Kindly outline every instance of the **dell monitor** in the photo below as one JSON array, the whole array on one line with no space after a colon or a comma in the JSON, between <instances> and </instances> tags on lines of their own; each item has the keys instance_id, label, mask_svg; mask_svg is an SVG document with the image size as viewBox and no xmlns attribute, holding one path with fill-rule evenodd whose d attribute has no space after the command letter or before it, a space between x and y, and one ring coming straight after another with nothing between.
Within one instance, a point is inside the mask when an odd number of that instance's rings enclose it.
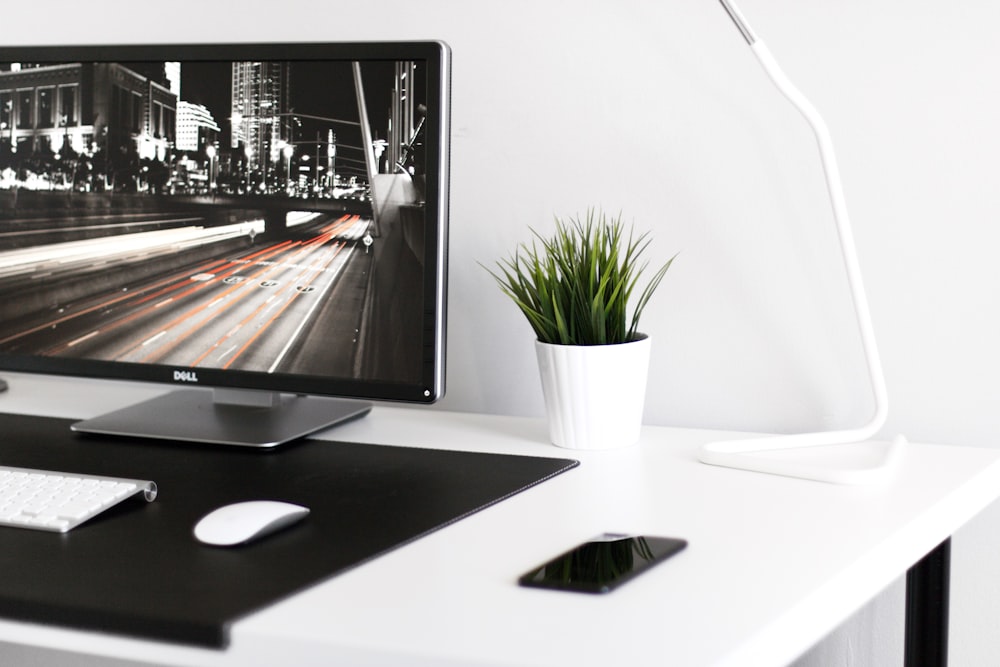
<instances>
[{"instance_id":1,"label":"dell monitor","mask_svg":"<svg viewBox=\"0 0 1000 667\"><path fill-rule=\"evenodd\" d=\"M0 370L183 385L183 389L72 425L75 431L263 447L274 446L369 412L373 401L434 402L444 393L450 60L447 46L439 42L329 43L38 47L0 47Z\"/></svg>"}]
</instances>

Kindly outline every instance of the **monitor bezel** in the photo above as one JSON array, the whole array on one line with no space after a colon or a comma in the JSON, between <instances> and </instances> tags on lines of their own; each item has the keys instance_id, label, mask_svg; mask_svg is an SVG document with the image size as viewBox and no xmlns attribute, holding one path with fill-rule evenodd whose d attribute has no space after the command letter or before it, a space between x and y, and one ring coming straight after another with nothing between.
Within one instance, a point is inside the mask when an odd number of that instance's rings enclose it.
<instances>
[{"instance_id":1,"label":"monitor bezel","mask_svg":"<svg viewBox=\"0 0 1000 667\"><path fill-rule=\"evenodd\" d=\"M447 265L449 198L450 122L450 47L440 40L416 41L228 43L202 44L41 45L0 47L0 62L19 62L220 61L291 61L295 60L340 61L419 61L425 64L428 107L425 121L426 143L435 150L426 150L425 267L434 267L424 271L422 329L429 337L422 349L420 381L412 383L379 379L338 377L197 368L197 387L274 392L382 401L432 403L444 396L447 305ZM178 386L190 383L190 374L178 373L191 367L0 353L0 369L17 372L108 380L121 380Z\"/></svg>"}]
</instances>

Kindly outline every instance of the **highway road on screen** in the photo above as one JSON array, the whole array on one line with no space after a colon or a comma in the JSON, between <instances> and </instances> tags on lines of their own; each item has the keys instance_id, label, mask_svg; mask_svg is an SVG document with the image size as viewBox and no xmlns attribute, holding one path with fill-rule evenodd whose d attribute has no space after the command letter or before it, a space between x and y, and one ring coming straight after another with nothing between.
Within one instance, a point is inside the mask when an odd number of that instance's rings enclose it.
<instances>
[{"instance_id":1,"label":"highway road on screen","mask_svg":"<svg viewBox=\"0 0 1000 667\"><path fill-rule=\"evenodd\" d=\"M194 367L225 368L270 372L281 370L292 354L300 365L306 352L296 348L310 324L324 308L336 307L330 296L353 262L355 279L367 261L365 246L360 241L370 226L370 220L348 215L335 218L314 214L274 240L253 239L260 226L248 223L201 232L227 239L226 254L169 270L146 280L119 286L60 306L57 310L38 315L20 331L0 333L0 348L38 354ZM123 248L110 258L92 248L76 261L69 250L60 270L70 274L84 270L74 267L74 261L84 263L90 273L100 261L119 266L126 262L157 262L183 251L185 229L150 233L164 236L157 240L140 233L82 242L106 247L122 243ZM344 330L355 331L359 313L343 313L349 321ZM60 253L63 244L38 247L37 252ZM41 262L31 257L24 263L36 270ZM204 245L203 237L185 242ZM235 252L233 238L240 240ZM329 340L330 345L344 342Z\"/></svg>"}]
</instances>

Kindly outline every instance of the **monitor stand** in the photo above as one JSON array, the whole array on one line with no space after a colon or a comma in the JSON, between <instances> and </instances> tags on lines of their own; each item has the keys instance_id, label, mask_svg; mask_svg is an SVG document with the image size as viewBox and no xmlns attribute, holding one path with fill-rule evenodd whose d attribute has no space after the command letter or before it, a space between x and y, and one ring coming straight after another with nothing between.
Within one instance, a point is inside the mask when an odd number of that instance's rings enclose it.
<instances>
[{"instance_id":1,"label":"monitor stand","mask_svg":"<svg viewBox=\"0 0 1000 667\"><path fill-rule=\"evenodd\" d=\"M103 415L73 424L70 428L75 432L136 437L263 448L269 448L303 437L339 423L366 415L373 405L368 402L325 397L292 395L260 391L219 389L210 390L187 389L176 391Z\"/></svg>"}]
</instances>

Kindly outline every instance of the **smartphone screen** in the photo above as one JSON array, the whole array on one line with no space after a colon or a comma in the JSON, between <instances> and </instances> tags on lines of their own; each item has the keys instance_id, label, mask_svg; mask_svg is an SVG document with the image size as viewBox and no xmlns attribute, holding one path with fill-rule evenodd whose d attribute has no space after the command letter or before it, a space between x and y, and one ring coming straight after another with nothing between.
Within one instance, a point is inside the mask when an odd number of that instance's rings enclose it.
<instances>
[{"instance_id":1,"label":"smartphone screen","mask_svg":"<svg viewBox=\"0 0 1000 667\"><path fill-rule=\"evenodd\" d=\"M688 543L684 539L665 537L639 536L607 533L578 546L520 577L519 583L524 586L593 593L606 593L658 563L662 562L686 547Z\"/></svg>"}]
</instances>

